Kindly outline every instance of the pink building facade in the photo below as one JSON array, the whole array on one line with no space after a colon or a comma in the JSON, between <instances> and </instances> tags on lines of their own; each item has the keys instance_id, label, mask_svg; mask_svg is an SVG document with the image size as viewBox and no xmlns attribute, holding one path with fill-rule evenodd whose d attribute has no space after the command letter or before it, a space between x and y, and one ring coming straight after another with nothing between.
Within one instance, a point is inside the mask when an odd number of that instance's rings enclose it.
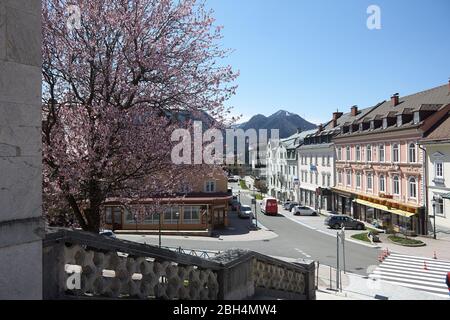
<instances>
[{"instance_id":1,"label":"pink building facade","mask_svg":"<svg viewBox=\"0 0 450 320\"><path fill-rule=\"evenodd\" d=\"M339 214L345 214L370 223L387 231L403 232L413 234L427 234L430 225L427 208L427 197L423 147L417 145L424 134L439 118L439 114L450 102L450 81L448 84L401 98L397 93L389 100L379 103L357 120L348 121L341 125L341 132L333 139L336 155L336 182L333 191L333 211ZM357 107L352 107L352 115L357 116L360 112Z\"/></svg>"}]
</instances>

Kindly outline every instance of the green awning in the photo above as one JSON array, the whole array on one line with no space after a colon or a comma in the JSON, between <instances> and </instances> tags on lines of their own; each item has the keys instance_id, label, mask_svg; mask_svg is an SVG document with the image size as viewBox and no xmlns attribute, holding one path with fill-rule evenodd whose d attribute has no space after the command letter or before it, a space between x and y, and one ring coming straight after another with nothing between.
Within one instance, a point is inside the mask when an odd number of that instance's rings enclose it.
<instances>
[{"instance_id":1,"label":"green awning","mask_svg":"<svg viewBox=\"0 0 450 320\"><path fill-rule=\"evenodd\" d=\"M446 193L448 194L443 194L441 197L444 199L450 199L450 193Z\"/></svg>"}]
</instances>

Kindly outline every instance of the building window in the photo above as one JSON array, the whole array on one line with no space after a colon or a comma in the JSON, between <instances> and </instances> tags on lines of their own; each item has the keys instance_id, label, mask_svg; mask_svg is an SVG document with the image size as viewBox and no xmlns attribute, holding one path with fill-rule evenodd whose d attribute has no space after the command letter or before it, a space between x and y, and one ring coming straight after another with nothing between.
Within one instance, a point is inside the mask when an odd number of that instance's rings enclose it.
<instances>
[{"instance_id":1,"label":"building window","mask_svg":"<svg viewBox=\"0 0 450 320\"><path fill-rule=\"evenodd\" d=\"M373 146L369 145L367 146L366 159L367 162L371 162L372 160L372 147Z\"/></svg>"},{"instance_id":2,"label":"building window","mask_svg":"<svg viewBox=\"0 0 450 320\"><path fill-rule=\"evenodd\" d=\"M409 179L409 197L414 199L417 198L417 186L416 179L412 177L412 178Z\"/></svg>"},{"instance_id":3,"label":"building window","mask_svg":"<svg viewBox=\"0 0 450 320\"><path fill-rule=\"evenodd\" d=\"M402 125L402 115L398 115L397 118L397 127L403 126Z\"/></svg>"},{"instance_id":4,"label":"building window","mask_svg":"<svg viewBox=\"0 0 450 320\"><path fill-rule=\"evenodd\" d=\"M357 162L361 161L361 150L360 146L356 146L356 161L359 161Z\"/></svg>"},{"instance_id":5,"label":"building window","mask_svg":"<svg viewBox=\"0 0 450 320\"><path fill-rule=\"evenodd\" d=\"M385 162L385 147L384 145L380 145L379 148L379 162Z\"/></svg>"},{"instance_id":6,"label":"building window","mask_svg":"<svg viewBox=\"0 0 450 320\"><path fill-rule=\"evenodd\" d=\"M183 219L183 223L188 224L200 224L200 213L201 207L199 206L185 206L184 209Z\"/></svg>"},{"instance_id":7,"label":"building window","mask_svg":"<svg viewBox=\"0 0 450 320\"><path fill-rule=\"evenodd\" d=\"M347 146L346 149L346 159L347 161L351 161L351 151L350 146Z\"/></svg>"},{"instance_id":8,"label":"building window","mask_svg":"<svg viewBox=\"0 0 450 320\"><path fill-rule=\"evenodd\" d=\"M408 150L410 151L408 151L409 157L409 162L412 163L416 163L416 147L414 143L411 143L409 146Z\"/></svg>"},{"instance_id":9,"label":"building window","mask_svg":"<svg viewBox=\"0 0 450 320\"><path fill-rule=\"evenodd\" d=\"M347 186L349 186L350 188L351 184L351 171L347 171L346 177L347 179L346 178Z\"/></svg>"},{"instance_id":10,"label":"building window","mask_svg":"<svg viewBox=\"0 0 450 320\"><path fill-rule=\"evenodd\" d=\"M330 187L331 185L331 175L327 175L327 187Z\"/></svg>"},{"instance_id":11,"label":"building window","mask_svg":"<svg viewBox=\"0 0 450 320\"><path fill-rule=\"evenodd\" d=\"M356 174L356 188L360 189L361 187L361 173L359 172L357 173Z\"/></svg>"},{"instance_id":12,"label":"building window","mask_svg":"<svg viewBox=\"0 0 450 320\"><path fill-rule=\"evenodd\" d=\"M337 160L341 161L342 157L341 159L342 152L342 148L340 146L337 150Z\"/></svg>"},{"instance_id":13,"label":"building window","mask_svg":"<svg viewBox=\"0 0 450 320\"><path fill-rule=\"evenodd\" d=\"M112 209L114 208L110 207L106 207L105 210L105 223L110 224L112 224Z\"/></svg>"},{"instance_id":14,"label":"building window","mask_svg":"<svg viewBox=\"0 0 450 320\"><path fill-rule=\"evenodd\" d=\"M398 144L394 144L392 148L393 158L393 162L396 163L400 162L400 153L399 146Z\"/></svg>"},{"instance_id":15,"label":"building window","mask_svg":"<svg viewBox=\"0 0 450 320\"><path fill-rule=\"evenodd\" d=\"M418 124L420 121L420 113L418 112L414 112L414 117L413 122L414 124Z\"/></svg>"},{"instance_id":16,"label":"building window","mask_svg":"<svg viewBox=\"0 0 450 320\"><path fill-rule=\"evenodd\" d=\"M145 224L150 224L155 225L160 223L160 214L155 212L149 207L148 207L145 209L146 213L144 221Z\"/></svg>"},{"instance_id":17,"label":"building window","mask_svg":"<svg viewBox=\"0 0 450 320\"><path fill-rule=\"evenodd\" d=\"M383 129L386 129L388 126L388 119L387 118L383 118L383 124L382 122Z\"/></svg>"},{"instance_id":18,"label":"building window","mask_svg":"<svg viewBox=\"0 0 450 320\"><path fill-rule=\"evenodd\" d=\"M441 162L435 162L435 177L441 179L443 179L444 175L443 174L443 163Z\"/></svg>"},{"instance_id":19,"label":"building window","mask_svg":"<svg viewBox=\"0 0 450 320\"><path fill-rule=\"evenodd\" d=\"M330 157L328 154L327 159L327 165L329 168L330 164Z\"/></svg>"},{"instance_id":20,"label":"building window","mask_svg":"<svg viewBox=\"0 0 450 320\"><path fill-rule=\"evenodd\" d=\"M338 184L342 184L342 172L340 171L339 170L337 176L338 174Z\"/></svg>"},{"instance_id":21,"label":"building window","mask_svg":"<svg viewBox=\"0 0 450 320\"><path fill-rule=\"evenodd\" d=\"M178 207L169 207L164 210L164 223L167 224L177 224L178 222L179 216L179 212L180 208ZM177 216L177 212L178 214L178 219Z\"/></svg>"},{"instance_id":22,"label":"building window","mask_svg":"<svg viewBox=\"0 0 450 320\"><path fill-rule=\"evenodd\" d=\"M318 172L316 172L315 175L315 184L318 185Z\"/></svg>"},{"instance_id":23,"label":"building window","mask_svg":"<svg viewBox=\"0 0 450 320\"><path fill-rule=\"evenodd\" d=\"M393 179L393 194L396 195L400 195L400 180L399 176L394 176Z\"/></svg>"},{"instance_id":24,"label":"building window","mask_svg":"<svg viewBox=\"0 0 450 320\"><path fill-rule=\"evenodd\" d=\"M210 193L212 193L216 191L216 182L214 181L207 181L205 185L205 192Z\"/></svg>"},{"instance_id":25,"label":"building window","mask_svg":"<svg viewBox=\"0 0 450 320\"><path fill-rule=\"evenodd\" d=\"M382 174L379 178L379 191L384 193L386 191L385 188L385 176L383 175Z\"/></svg>"},{"instance_id":26,"label":"building window","mask_svg":"<svg viewBox=\"0 0 450 320\"><path fill-rule=\"evenodd\" d=\"M367 177L367 190L372 190L373 188L373 178L372 174L368 174Z\"/></svg>"},{"instance_id":27,"label":"building window","mask_svg":"<svg viewBox=\"0 0 450 320\"><path fill-rule=\"evenodd\" d=\"M326 177L325 173L322 173L322 186L325 187L326 185Z\"/></svg>"},{"instance_id":28,"label":"building window","mask_svg":"<svg viewBox=\"0 0 450 320\"><path fill-rule=\"evenodd\" d=\"M435 203L435 208L434 208L436 216L437 215L442 216L446 215L444 213L444 201L442 197L440 196L435 195L434 197Z\"/></svg>"}]
</instances>

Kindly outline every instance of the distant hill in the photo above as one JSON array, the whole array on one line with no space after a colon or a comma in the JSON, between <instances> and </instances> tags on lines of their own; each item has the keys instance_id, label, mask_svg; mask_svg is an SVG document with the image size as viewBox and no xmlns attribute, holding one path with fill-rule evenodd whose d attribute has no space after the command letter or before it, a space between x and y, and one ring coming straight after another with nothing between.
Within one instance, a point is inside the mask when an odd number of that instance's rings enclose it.
<instances>
[{"instance_id":1,"label":"distant hill","mask_svg":"<svg viewBox=\"0 0 450 320\"><path fill-rule=\"evenodd\" d=\"M265 129L269 130L269 136L271 129L279 129L280 139L286 138L296 133L299 128L303 131L310 130L317 128L315 124L309 122L298 115L293 113L281 110L268 117L260 114L253 116L249 121L242 124L238 125L238 128L245 130L252 128L257 130L261 129Z\"/></svg>"}]
</instances>

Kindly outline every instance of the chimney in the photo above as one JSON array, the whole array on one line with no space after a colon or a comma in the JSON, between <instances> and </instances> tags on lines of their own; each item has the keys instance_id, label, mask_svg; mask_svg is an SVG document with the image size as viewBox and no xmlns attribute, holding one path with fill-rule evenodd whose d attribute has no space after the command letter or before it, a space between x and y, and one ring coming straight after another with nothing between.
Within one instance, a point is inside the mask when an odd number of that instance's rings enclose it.
<instances>
[{"instance_id":1,"label":"chimney","mask_svg":"<svg viewBox=\"0 0 450 320\"><path fill-rule=\"evenodd\" d=\"M334 112L333 115L333 120L337 120L344 114L341 112Z\"/></svg>"},{"instance_id":2,"label":"chimney","mask_svg":"<svg viewBox=\"0 0 450 320\"><path fill-rule=\"evenodd\" d=\"M355 106L352 106L351 109L351 115L354 116L352 117L357 116L358 112L358 108L355 104Z\"/></svg>"},{"instance_id":3,"label":"chimney","mask_svg":"<svg viewBox=\"0 0 450 320\"><path fill-rule=\"evenodd\" d=\"M337 126L337 120L333 119L331 122L331 127L334 128Z\"/></svg>"},{"instance_id":4,"label":"chimney","mask_svg":"<svg viewBox=\"0 0 450 320\"><path fill-rule=\"evenodd\" d=\"M399 93L395 93L391 98L392 105L395 107L396 106L399 104Z\"/></svg>"},{"instance_id":5,"label":"chimney","mask_svg":"<svg viewBox=\"0 0 450 320\"><path fill-rule=\"evenodd\" d=\"M319 133L323 131L323 126L324 125L320 124L318 126L318 131Z\"/></svg>"}]
</instances>

